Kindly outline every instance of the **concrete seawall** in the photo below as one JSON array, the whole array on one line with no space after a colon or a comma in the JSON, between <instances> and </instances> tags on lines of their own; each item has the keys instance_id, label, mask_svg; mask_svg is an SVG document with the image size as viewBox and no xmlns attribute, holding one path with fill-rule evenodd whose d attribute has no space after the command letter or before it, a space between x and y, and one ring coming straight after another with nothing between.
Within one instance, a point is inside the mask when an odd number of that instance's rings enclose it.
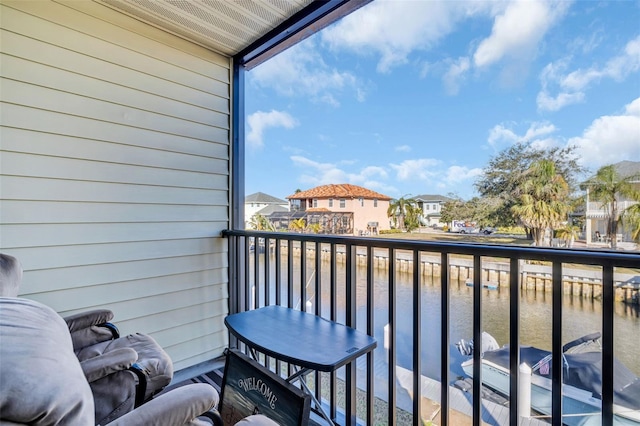
<instances>
[{"instance_id":1,"label":"concrete seawall","mask_svg":"<svg viewBox=\"0 0 640 426\"><path fill-rule=\"evenodd\" d=\"M563 283L564 293L577 297L588 299L598 299L602 297L602 288L601 271L596 268L574 266L563 268ZM520 261L520 277L519 281L522 289L540 292L552 292L552 279L551 266L524 261ZM616 301L623 301L627 303L640 304L640 274L624 273L616 273L614 277L615 295ZM481 285L489 285L498 289L501 287L508 288L510 277L509 262L491 260L482 262ZM452 281L467 281L473 279L473 260L468 256L451 256L449 262L449 276ZM420 271L423 276L434 277L441 277L440 255L421 253L420 264ZM413 258L411 253L399 251L396 254L396 268L397 272L410 273L413 269ZM388 269L390 260L387 249L374 249L373 256L373 264L375 268ZM358 265L367 265L366 249L359 247L356 251L356 261ZM336 251L336 262L343 265L346 261L346 254L343 248L338 247ZM316 253L315 247L307 247L306 259L315 259ZM331 254L329 250L323 249L321 253L322 261L329 261ZM282 250L283 255L287 253L287 247L283 245ZM300 247L294 247L294 251L300 252Z\"/></svg>"}]
</instances>

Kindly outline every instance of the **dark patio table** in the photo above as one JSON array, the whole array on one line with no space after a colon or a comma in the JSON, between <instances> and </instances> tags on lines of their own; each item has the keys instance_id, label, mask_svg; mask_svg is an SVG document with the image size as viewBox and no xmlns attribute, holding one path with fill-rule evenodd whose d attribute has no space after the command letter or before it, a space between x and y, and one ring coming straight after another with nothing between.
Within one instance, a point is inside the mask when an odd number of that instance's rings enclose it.
<instances>
[{"instance_id":1,"label":"dark patio table","mask_svg":"<svg viewBox=\"0 0 640 426\"><path fill-rule=\"evenodd\" d=\"M311 396L320 414L331 423L333 423L304 382L304 376L312 370L324 372L331 372L353 361L360 356L372 351L378 345L374 338L353 328L304 312L280 306L268 306L259 309L242 312L230 315L225 318L225 324L232 334L251 348L267 355L300 367L301 368L286 380L292 382L299 378L303 387Z\"/></svg>"}]
</instances>

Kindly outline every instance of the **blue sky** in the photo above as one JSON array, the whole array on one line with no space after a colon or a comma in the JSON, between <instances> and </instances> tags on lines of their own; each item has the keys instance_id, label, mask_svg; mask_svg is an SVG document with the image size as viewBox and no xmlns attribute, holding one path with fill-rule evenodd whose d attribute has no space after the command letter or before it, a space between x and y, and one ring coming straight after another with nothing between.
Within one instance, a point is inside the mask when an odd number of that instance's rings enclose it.
<instances>
[{"instance_id":1,"label":"blue sky","mask_svg":"<svg viewBox=\"0 0 640 426\"><path fill-rule=\"evenodd\" d=\"M454 194L467 200L476 194L473 184L490 159L503 149L520 141L530 141L538 146L576 146L582 163L592 171L602 166L624 160L640 161L640 1L486 1L376 0L338 22L246 73L246 195L261 191L280 198L323 184L348 183L363 186L394 198L424 194Z\"/></svg>"}]
</instances>

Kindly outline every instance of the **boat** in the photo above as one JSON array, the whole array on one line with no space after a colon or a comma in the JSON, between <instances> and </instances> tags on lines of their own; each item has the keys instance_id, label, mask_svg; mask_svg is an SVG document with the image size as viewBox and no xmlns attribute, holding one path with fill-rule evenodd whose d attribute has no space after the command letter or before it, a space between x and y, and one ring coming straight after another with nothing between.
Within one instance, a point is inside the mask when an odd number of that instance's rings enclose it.
<instances>
[{"instance_id":1,"label":"boat","mask_svg":"<svg viewBox=\"0 0 640 426\"><path fill-rule=\"evenodd\" d=\"M497 290L498 288L498 284L492 283L486 283L482 284L482 287L491 290ZM466 279L465 284L468 287L472 287L474 286L474 282L471 280L467 280Z\"/></svg>"},{"instance_id":2,"label":"boat","mask_svg":"<svg viewBox=\"0 0 640 426\"><path fill-rule=\"evenodd\" d=\"M592 333L563 345L563 424L570 426L592 426L601 424L601 400L602 378L600 333ZM551 394L552 380L551 352L535 347L520 345L520 362L531 366L531 409L543 416L551 416L552 406ZM640 426L640 378L618 360L614 358L614 426ZM510 382L509 357L510 350L508 345L500 347L495 339L488 333L482 332L482 385L508 398ZM462 362L461 366L466 375L473 377L473 341L460 340L456 345L461 354L470 358Z\"/></svg>"}]
</instances>

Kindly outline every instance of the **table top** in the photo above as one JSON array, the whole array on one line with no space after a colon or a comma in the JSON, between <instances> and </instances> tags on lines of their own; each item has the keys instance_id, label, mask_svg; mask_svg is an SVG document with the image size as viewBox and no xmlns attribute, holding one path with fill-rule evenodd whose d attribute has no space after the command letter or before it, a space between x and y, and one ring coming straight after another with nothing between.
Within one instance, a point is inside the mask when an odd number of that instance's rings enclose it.
<instances>
[{"instance_id":1,"label":"table top","mask_svg":"<svg viewBox=\"0 0 640 426\"><path fill-rule=\"evenodd\" d=\"M225 318L225 324L231 333L250 347L265 354L301 367L321 371L332 371L350 362L374 349L378 343L373 337L355 329L311 314L280 306L268 306L261 308L230 315Z\"/></svg>"}]
</instances>

